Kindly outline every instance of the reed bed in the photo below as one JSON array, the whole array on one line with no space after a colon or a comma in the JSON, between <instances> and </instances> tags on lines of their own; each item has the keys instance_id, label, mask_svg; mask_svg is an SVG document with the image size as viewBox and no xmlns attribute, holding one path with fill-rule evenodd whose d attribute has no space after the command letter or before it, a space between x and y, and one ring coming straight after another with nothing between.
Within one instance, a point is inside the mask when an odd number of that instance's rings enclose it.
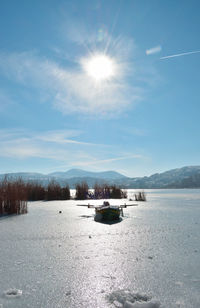
<instances>
[{"instance_id":1,"label":"reed bed","mask_svg":"<svg viewBox=\"0 0 200 308\"><path fill-rule=\"evenodd\" d=\"M19 214L23 214L27 213L27 201L36 201L41 200L45 201L56 200L67 200L71 199L70 190L68 184L62 186L54 180L50 181L48 185L44 186L38 182L25 182L21 179L13 179L5 177L0 183L0 215ZM76 185L75 200L96 199L116 199L127 198L127 192L119 187L115 185L111 185L103 184L104 185L95 184L93 191L89 190L88 184L85 181Z\"/></svg>"},{"instance_id":2,"label":"reed bed","mask_svg":"<svg viewBox=\"0 0 200 308\"><path fill-rule=\"evenodd\" d=\"M146 201L146 195L144 191L140 191L140 192L135 193L135 201Z\"/></svg>"},{"instance_id":3,"label":"reed bed","mask_svg":"<svg viewBox=\"0 0 200 308\"><path fill-rule=\"evenodd\" d=\"M115 185L109 185L105 184L99 185L101 184L95 184L94 188L94 192L89 190L88 186L86 182L82 182L81 184L77 184L76 186L76 190L75 199L79 200L92 199L116 199L127 198L127 194L126 190L123 190L119 187Z\"/></svg>"},{"instance_id":4,"label":"reed bed","mask_svg":"<svg viewBox=\"0 0 200 308\"><path fill-rule=\"evenodd\" d=\"M27 213L27 195L26 186L23 181L19 180L12 181L12 182L7 180L7 178L4 179L4 180L0 182L0 215L13 214L23 214Z\"/></svg>"}]
</instances>

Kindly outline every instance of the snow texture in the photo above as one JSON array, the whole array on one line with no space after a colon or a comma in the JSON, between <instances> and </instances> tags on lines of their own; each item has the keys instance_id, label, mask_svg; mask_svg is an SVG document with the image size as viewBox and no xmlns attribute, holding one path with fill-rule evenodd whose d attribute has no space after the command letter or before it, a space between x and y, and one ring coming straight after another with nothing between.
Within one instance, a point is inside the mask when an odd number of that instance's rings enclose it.
<instances>
[{"instance_id":1,"label":"snow texture","mask_svg":"<svg viewBox=\"0 0 200 308\"><path fill-rule=\"evenodd\" d=\"M8 298L14 298L21 297L22 295L22 290L16 289L9 289L5 291L4 292L4 296Z\"/></svg>"},{"instance_id":2,"label":"snow texture","mask_svg":"<svg viewBox=\"0 0 200 308\"><path fill-rule=\"evenodd\" d=\"M200 252L199 245L200 223L200 190L191 190L146 190L147 196L147 202L138 202L138 207L127 207L121 220L112 224L94 221L94 209L76 206L77 202L73 200L66 201L32 202L28 204L29 214L0 218L0 307L7 308L150 308L200 308ZM128 200L109 200L112 205L122 204ZM128 191L129 198L133 198L135 190ZM102 202L97 200L95 204Z\"/></svg>"},{"instance_id":3,"label":"snow texture","mask_svg":"<svg viewBox=\"0 0 200 308\"><path fill-rule=\"evenodd\" d=\"M108 297L109 302L113 304L114 304L115 307L120 308L159 308L160 306L160 302L158 301L152 300L150 296L143 294L130 292L129 290L119 290L111 293Z\"/></svg>"}]
</instances>

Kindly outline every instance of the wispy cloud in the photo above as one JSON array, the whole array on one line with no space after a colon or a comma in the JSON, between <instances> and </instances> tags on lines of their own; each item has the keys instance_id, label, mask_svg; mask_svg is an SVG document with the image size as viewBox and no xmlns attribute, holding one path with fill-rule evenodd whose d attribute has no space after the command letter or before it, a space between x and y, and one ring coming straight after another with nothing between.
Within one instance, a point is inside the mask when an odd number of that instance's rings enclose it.
<instances>
[{"instance_id":1,"label":"wispy cloud","mask_svg":"<svg viewBox=\"0 0 200 308\"><path fill-rule=\"evenodd\" d=\"M138 159L140 159L145 158L143 156L138 154L138 155L136 154L134 155L129 155L111 158L107 159L97 160L85 162L79 162L74 165L79 166L97 165L102 163L106 164L104 163L109 163L121 160Z\"/></svg>"},{"instance_id":2,"label":"wispy cloud","mask_svg":"<svg viewBox=\"0 0 200 308\"><path fill-rule=\"evenodd\" d=\"M21 130L3 130L3 128L0 132L0 149L1 147L0 156L3 157L13 157L19 159L30 158L32 157L47 158L64 161L70 156L74 158L77 157L77 146L81 154L81 148L85 148L85 151L92 147L102 147L103 145L96 144L82 141L72 138L70 139L66 139L66 136L70 137L76 136L80 136L80 132L74 130L48 131L43 133L39 133L29 132ZM85 158L84 154L82 158Z\"/></svg>"},{"instance_id":3,"label":"wispy cloud","mask_svg":"<svg viewBox=\"0 0 200 308\"><path fill-rule=\"evenodd\" d=\"M200 53L200 50L196 50L198 51L193 51L187 52L176 54L165 56L160 58L161 60L166 59L177 57L186 56L188 55Z\"/></svg>"},{"instance_id":4,"label":"wispy cloud","mask_svg":"<svg viewBox=\"0 0 200 308\"><path fill-rule=\"evenodd\" d=\"M75 70L65 69L53 61L41 58L31 53L23 53L19 54L11 54L9 55L1 54L0 61L0 70L9 78L28 88L32 88L33 93L37 95L41 101L45 95L46 99L51 101L54 106L64 114L73 113L84 113L88 114L108 113L112 111L119 112L135 102L140 98L141 93L139 92L137 87L132 87L123 80L114 80L98 87L94 85L93 80L83 72L80 70Z\"/></svg>"},{"instance_id":5,"label":"wispy cloud","mask_svg":"<svg viewBox=\"0 0 200 308\"><path fill-rule=\"evenodd\" d=\"M75 167L79 167L92 166L93 169L103 170L106 163L115 167L115 162L139 159L145 160L144 156L137 153L134 154L129 152L124 153L118 149L118 157L115 156L116 148L115 146L102 145L79 141L80 136L78 131L69 130L53 131L47 131L43 133L31 132L22 129L14 130L1 130L0 132L0 157L4 157L13 159L17 162L27 160L34 162L34 160L43 159L50 161L54 168L51 170ZM72 139L68 142L65 142L65 137L70 135ZM76 139L71 136L76 134Z\"/></svg>"},{"instance_id":6,"label":"wispy cloud","mask_svg":"<svg viewBox=\"0 0 200 308\"><path fill-rule=\"evenodd\" d=\"M145 90L144 89L149 86L153 79L154 71L149 77L149 71L146 77L145 72L141 72L141 67L137 67L137 63L134 60L135 44L133 40L129 38L121 37L113 38L104 31L91 35L82 27L83 35L76 34L79 30L69 31L68 36L71 40L71 50L76 44L88 47L81 49L83 54L80 54L80 47L75 49L75 54L71 53L70 56L74 55L74 58L68 59L65 64L63 59L59 62L59 58L53 60L42 56L35 52L9 53L0 53L0 74L29 90L32 96L38 101L46 101L50 102L52 106L60 111L65 115L70 113L103 116L115 116L127 109L134 106L143 99ZM117 69L117 74L111 80L97 84L85 72L82 66L82 60L97 52L107 54L115 61ZM58 53L63 53L60 49Z\"/></svg>"},{"instance_id":7,"label":"wispy cloud","mask_svg":"<svg viewBox=\"0 0 200 308\"><path fill-rule=\"evenodd\" d=\"M37 135L33 138L36 140L40 140L46 142L61 144L69 144L95 146L103 146L105 145L93 143L75 140L70 138L80 136L81 132L77 130L57 130L55 131L50 131L40 134Z\"/></svg>"},{"instance_id":8,"label":"wispy cloud","mask_svg":"<svg viewBox=\"0 0 200 308\"><path fill-rule=\"evenodd\" d=\"M146 50L146 55L150 55L155 54L161 52L162 48L159 44L158 46L156 46L152 48Z\"/></svg>"}]
</instances>

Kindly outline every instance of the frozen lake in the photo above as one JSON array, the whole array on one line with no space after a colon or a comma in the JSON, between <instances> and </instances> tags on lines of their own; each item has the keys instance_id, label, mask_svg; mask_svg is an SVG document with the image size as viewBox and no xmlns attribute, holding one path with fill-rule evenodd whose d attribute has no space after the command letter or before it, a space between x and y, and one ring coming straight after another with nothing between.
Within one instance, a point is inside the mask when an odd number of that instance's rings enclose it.
<instances>
[{"instance_id":1,"label":"frozen lake","mask_svg":"<svg viewBox=\"0 0 200 308\"><path fill-rule=\"evenodd\" d=\"M85 307L89 308L118 307L154 308L158 307L173 308L177 307L196 308L200 307L200 190L147 190L147 202L139 202L137 207L125 208L123 220L114 224L105 224L94 221L94 210L76 206L76 201L29 202L29 214L0 219L0 308L72 308ZM111 204L117 204L112 199Z\"/></svg>"}]
</instances>

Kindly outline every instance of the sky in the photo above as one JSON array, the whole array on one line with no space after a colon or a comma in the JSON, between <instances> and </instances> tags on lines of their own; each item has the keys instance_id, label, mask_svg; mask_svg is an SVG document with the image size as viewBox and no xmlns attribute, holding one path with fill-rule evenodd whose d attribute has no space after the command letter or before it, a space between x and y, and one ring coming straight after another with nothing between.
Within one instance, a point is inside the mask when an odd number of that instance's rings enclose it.
<instances>
[{"instance_id":1,"label":"sky","mask_svg":"<svg viewBox=\"0 0 200 308\"><path fill-rule=\"evenodd\" d=\"M38 172L47 174L56 171L66 171L72 168L77 168L92 171L114 170L131 177L149 175L175 168L192 165L199 165L200 144L199 140L200 122L200 103L199 99L200 83L200 42L199 38L200 28L199 10L200 4L198 0L84 0L63 1L49 0L17 0L0 0L0 173L21 172Z\"/></svg>"}]
</instances>

